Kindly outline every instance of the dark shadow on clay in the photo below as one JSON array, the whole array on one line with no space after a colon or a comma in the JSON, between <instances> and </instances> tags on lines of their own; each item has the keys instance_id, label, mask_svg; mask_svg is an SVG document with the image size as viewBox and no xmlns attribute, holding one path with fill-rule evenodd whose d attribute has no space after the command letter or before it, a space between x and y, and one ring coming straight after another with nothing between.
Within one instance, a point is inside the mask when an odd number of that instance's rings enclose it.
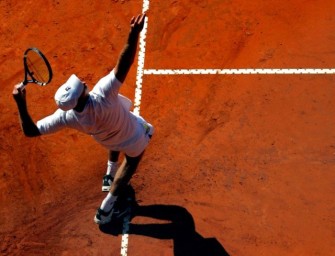
<instances>
[{"instance_id":1,"label":"dark shadow on clay","mask_svg":"<svg viewBox=\"0 0 335 256\"><path fill-rule=\"evenodd\" d=\"M172 239L174 244L174 256L227 256L229 255L222 245L218 242L216 238L205 238L196 232L195 224L192 216L185 208L175 205L149 205L143 206L136 204L135 195L133 190L130 186L126 196L125 197L134 199L131 201L123 199L122 202L128 202L123 205L124 206L131 204L131 218L138 216L142 216L155 219L171 221L169 223L159 224L135 224L129 223L129 229L127 233L146 236L158 239ZM123 219L117 221L113 221L109 224L99 226L100 230L104 233L116 236L123 233Z\"/></svg>"}]
</instances>

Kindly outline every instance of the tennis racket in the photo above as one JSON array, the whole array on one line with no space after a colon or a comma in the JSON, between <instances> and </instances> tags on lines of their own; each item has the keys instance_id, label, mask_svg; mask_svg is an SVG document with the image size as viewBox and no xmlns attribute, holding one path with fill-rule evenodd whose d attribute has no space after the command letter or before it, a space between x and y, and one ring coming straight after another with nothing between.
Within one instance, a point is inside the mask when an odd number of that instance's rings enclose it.
<instances>
[{"instance_id":1,"label":"tennis racket","mask_svg":"<svg viewBox=\"0 0 335 256\"><path fill-rule=\"evenodd\" d=\"M44 86L51 82L52 78L52 70L50 65L47 59L44 55L39 49L35 48L28 48L24 53L23 59L24 69L25 74L24 75L24 79L21 83L21 88L23 88L29 83L34 83L41 86Z\"/></svg>"}]
</instances>

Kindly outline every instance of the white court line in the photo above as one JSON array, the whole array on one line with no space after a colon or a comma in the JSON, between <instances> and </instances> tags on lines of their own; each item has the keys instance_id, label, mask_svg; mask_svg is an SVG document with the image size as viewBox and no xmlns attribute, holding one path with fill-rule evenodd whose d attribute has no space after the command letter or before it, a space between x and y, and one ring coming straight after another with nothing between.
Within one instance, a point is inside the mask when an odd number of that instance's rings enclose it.
<instances>
[{"instance_id":1,"label":"white court line","mask_svg":"<svg viewBox=\"0 0 335 256\"><path fill-rule=\"evenodd\" d=\"M144 26L139 39L139 50L137 71L136 82L135 94L134 103L134 109L133 111L135 115L139 115L140 113L140 108L142 92L142 86L144 71L145 50L146 42L145 42L147 30L148 22L148 17L147 19L146 17Z\"/></svg>"},{"instance_id":2,"label":"white court line","mask_svg":"<svg viewBox=\"0 0 335 256\"><path fill-rule=\"evenodd\" d=\"M261 74L288 74L286 75L293 74L311 74L315 75L320 74L335 74L335 69L318 69L306 68L304 69L147 69L143 70L145 75L213 75L217 74L221 75L240 74L246 75Z\"/></svg>"},{"instance_id":3,"label":"white court line","mask_svg":"<svg viewBox=\"0 0 335 256\"><path fill-rule=\"evenodd\" d=\"M148 21L148 17L146 17L143 29L140 34L139 41L139 50L137 71L136 84L134 103L134 107L133 111L135 115L140 115L140 108L142 92L142 86L144 70L145 49L146 43L145 41L147 32ZM128 252L129 236L129 227L131 216L131 207L128 207L129 214L126 215L123 220L123 226L121 242L121 249L120 256L127 256ZM149 8L149 0L144 0L143 2L142 13L146 12ZM132 200L129 197L128 200Z\"/></svg>"}]
</instances>

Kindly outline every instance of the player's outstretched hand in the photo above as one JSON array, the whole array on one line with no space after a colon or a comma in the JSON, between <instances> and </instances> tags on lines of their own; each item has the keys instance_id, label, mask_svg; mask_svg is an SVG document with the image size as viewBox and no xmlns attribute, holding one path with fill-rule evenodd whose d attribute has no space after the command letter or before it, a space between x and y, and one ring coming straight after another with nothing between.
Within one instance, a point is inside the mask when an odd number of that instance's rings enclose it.
<instances>
[{"instance_id":1,"label":"player's outstretched hand","mask_svg":"<svg viewBox=\"0 0 335 256\"><path fill-rule=\"evenodd\" d=\"M132 31L135 32L140 33L142 30L144 26L144 23L146 15L145 13L141 14L140 14L135 17L132 17L130 24L131 28Z\"/></svg>"},{"instance_id":2,"label":"player's outstretched hand","mask_svg":"<svg viewBox=\"0 0 335 256\"><path fill-rule=\"evenodd\" d=\"M26 96L26 91L24 87L23 88L22 84L18 84L14 86L12 93L14 98L17 103L20 103L25 102Z\"/></svg>"}]
</instances>

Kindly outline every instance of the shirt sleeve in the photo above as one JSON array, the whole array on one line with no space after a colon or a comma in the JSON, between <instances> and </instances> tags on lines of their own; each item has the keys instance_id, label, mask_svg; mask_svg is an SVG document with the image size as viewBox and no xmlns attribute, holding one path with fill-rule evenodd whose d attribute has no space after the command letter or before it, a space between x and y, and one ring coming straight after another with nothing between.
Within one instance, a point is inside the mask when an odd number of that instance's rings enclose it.
<instances>
[{"instance_id":1,"label":"shirt sleeve","mask_svg":"<svg viewBox=\"0 0 335 256\"><path fill-rule=\"evenodd\" d=\"M66 121L66 112L62 111L63 110L58 109L55 113L46 117L42 119L37 122L37 127L39 131L42 135L54 133L66 127L67 126Z\"/></svg>"},{"instance_id":2,"label":"shirt sleeve","mask_svg":"<svg viewBox=\"0 0 335 256\"><path fill-rule=\"evenodd\" d=\"M109 74L99 80L98 82L94 87L91 92L94 94L98 95L108 100L116 100L118 96L119 91L122 84L116 77L113 69Z\"/></svg>"}]
</instances>

